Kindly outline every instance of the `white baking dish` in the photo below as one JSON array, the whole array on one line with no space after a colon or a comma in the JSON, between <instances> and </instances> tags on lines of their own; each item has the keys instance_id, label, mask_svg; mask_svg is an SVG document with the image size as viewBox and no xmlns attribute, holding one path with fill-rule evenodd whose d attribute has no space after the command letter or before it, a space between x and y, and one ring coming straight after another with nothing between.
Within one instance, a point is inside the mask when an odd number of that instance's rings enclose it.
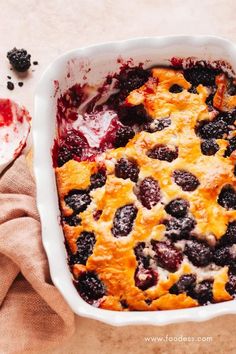
<instances>
[{"instance_id":1,"label":"white baking dish","mask_svg":"<svg viewBox=\"0 0 236 354\"><path fill-rule=\"evenodd\" d=\"M62 55L49 66L43 75L37 88L35 99L35 114L33 122L33 135L35 154L34 168L37 186L37 203L41 219L43 244L48 257L52 281L59 290L75 313L79 315L95 319L114 325L148 324L161 325L186 321L203 321L220 315L236 313L236 300L197 308L151 312L118 312L95 308L83 301L75 289L67 263L63 232L59 222L59 215L58 200L54 172L52 165L51 150L56 132L56 103L60 91L55 92L55 79L58 83L59 87L62 92L74 84L87 82L94 84L100 83L109 72L118 71L120 65L116 59L121 58L125 61L132 58L134 64L144 63L144 68L157 64L169 64L169 59L173 57L194 57L205 60L223 60L229 62L236 71L236 46L232 43L221 38L209 36L173 36L169 37L141 38L118 42L102 44L73 50Z\"/></svg>"}]
</instances>

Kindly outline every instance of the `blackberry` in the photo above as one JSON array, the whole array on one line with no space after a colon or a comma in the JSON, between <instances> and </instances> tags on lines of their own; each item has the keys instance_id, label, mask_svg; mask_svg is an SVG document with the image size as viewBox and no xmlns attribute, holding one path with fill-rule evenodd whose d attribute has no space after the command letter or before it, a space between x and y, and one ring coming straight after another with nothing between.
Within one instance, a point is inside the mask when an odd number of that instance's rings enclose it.
<instances>
[{"instance_id":1,"label":"blackberry","mask_svg":"<svg viewBox=\"0 0 236 354\"><path fill-rule=\"evenodd\" d=\"M117 148L126 146L126 145L129 141L131 139L135 136L135 132L134 131L131 127L125 126L120 126L116 132L116 134L114 142L114 146Z\"/></svg>"},{"instance_id":2,"label":"blackberry","mask_svg":"<svg viewBox=\"0 0 236 354\"><path fill-rule=\"evenodd\" d=\"M150 268L148 269L146 269L138 267L135 272L134 278L135 280L135 286L141 289L141 290L145 290L155 285L156 285L158 279L158 275L156 271Z\"/></svg>"},{"instance_id":3,"label":"blackberry","mask_svg":"<svg viewBox=\"0 0 236 354\"><path fill-rule=\"evenodd\" d=\"M58 167L61 167L67 162L73 158L73 154L71 150L66 146L63 145L58 148L57 159L57 163Z\"/></svg>"},{"instance_id":4,"label":"blackberry","mask_svg":"<svg viewBox=\"0 0 236 354\"><path fill-rule=\"evenodd\" d=\"M62 220L67 224L70 226L77 226L81 224L81 219L75 214L73 214L69 216L63 216Z\"/></svg>"},{"instance_id":5,"label":"blackberry","mask_svg":"<svg viewBox=\"0 0 236 354\"><path fill-rule=\"evenodd\" d=\"M143 301L145 301L147 305L151 305L151 304L153 300L148 298Z\"/></svg>"},{"instance_id":6,"label":"blackberry","mask_svg":"<svg viewBox=\"0 0 236 354\"><path fill-rule=\"evenodd\" d=\"M106 102L107 106L111 109L117 111L115 112L120 112L118 111L123 110L123 106L126 104L124 103L128 93L125 91L120 91L116 93L111 95L110 96Z\"/></svg>"},{"instance_id":7,"label":"blackberry","mask_svg":"<svg viewBox=\"0 0 236 354\"><path fill-rule=\"evenodd\" d=\"M106 294L106 290L105 286L95 273L91 272L86 272L81 274L78 280L77 287L79 293L84 300L90 303L91 303L95 300L97 300L104 296Z\"/></svg>"},{"instance_id":8,"label":"blackberry","mask_svg":"<svg viewBox=\"0 0 236 354\"><path fill-rule=\"evenodd\" d=\"M118 83L118 88L128 93L131 91L136 89L140 87L146 83L150 75L150 73L146 70L145 70L141 67L130 68L126 67L128 68L123 68L120 73L117 77Z\"/></svg>"},{"instance_id":9,"label":"blackberry","mask_svg":"<svg viewBox=\"0 0 236 354\"><path fill-rule=\"evenodd\" d=\"M151 121L144 124L143 129L145 131L152 133L163 130L164 129L171 125L171 119L169 118L164 118L160 119L155 119Z\"/></svg>"},{"instance_id":10,"label":"blackberry","mask_svg":"<svg viewBox=\"0 0 236 354\"><path fill-rule=\"evenodd\" d=\"M216 75L218 75L220 71L215 69L206 67L199 65L194 67L185 69L184 72L184 76L186 80L192 84L192 85L197 86L201 84L205 86L214 86L215 84L215 79Z\"/></svg>"},{"instance_id":11,"label":"blackberry","mask_svg":"<svg viewBox=\"0 0 236 354\"><path fill-rule=\"evenodd\" d=\"M80 150L83 148L88 146L88 144L86 140L82 137L76 133L77 132L73 130L69 130L66 134L66 136L64 140L64 143L68 146L75 149L76 148Z\"/></svg>"},{"instance_id":12,"label":"blackberry","mask_svg":"<svg viewBox=\"0 0 236 354\"><path fill-rule=\"evenodd\" d=\"M236 119L236 110L235 110L231 112L220 112L215 119L216 121L220 120L218 121L223 121L228 125L233 125Z\"/></svg>"},{"instance_id":13,"label":"blackberry","mask_svg":"<svg viewBox=\"0 0 236 354\"><path fill-rule=\"evenodd\" d=\"M194 191L199 185L200 184L196 176L189 172L184 170L175 170L173 174L174 180L177 185L181 187L183 191Z\"/></svg>"},{"instance_id":14,"label":"blackberry","mask_svg":"<svg viewBox=\"0 0 236 354\"><path fill-rule=\"evenodd\" d=\"M66 119L72 120L76 120L78 116L77 111L72 108L78 108L86 98L86 95L84 91L84 87L79 84L75 84L66 91L58 100L58 113L60 113L60 116ZM68 114L63 114L66 113Z\"/></svg>"},{"instance_id":15,"label":"blackberry","mask_svg":"<svg viewBox=\"0 0 236 354\"><path fill-rule=\"evenodd\" d=\"M188 294L188 292L192 290L196 284L196 275L194 274L183 274L179 279L169 290L170 293L178 295L185 292Z\"/></svg>"},{"instance_id":16,"label":"blackberry","mask_svg":"<svg viewBox=\"0 0 236 354\"><path fill-rule=\"evenodd\" d=\"M219 204L220 205L228 210L231 209L235 210L236 208L236 192L232 185L226 185L222 188L217 200Z\"/></svg>"},{"instance_id":17,"label":"blackberry","mask_svg":"<svg viewBox=\"0 0 236 354\"><path fill-rule=\"evenodd\" d=\"M224 138L224 137L228 132L228 128L227 123L222 120L217 120L213 121L204 121L200 123L196 130L197 134L198 135L203 139L219 139Z\"/></svg>"},{"instance_id":18,"label":"blackberry","mask_svg":"<svg viewBox=\"0 0 236 354\"><path fill-rule=\"evenodd\" d=\"M210 94L209 95L206 100L205 103L206 103L208 107L208 111L212 111L215 110L213 103L214 97L215 92ZM198 91L194 92L194 93L198 93L196 92Z\"/></svg>"},{"instance_id":19,"label":"blackberry","mask_svg":"<svg viewBox=\"0 0 236 354\"><path fill-rule=\"evenodd\" d=\"M217 265L222 266L228 265L229 266L235 267L236 263L236 254L235 256L233 251L232 251L230 246L224 246L215 250L213 258L213 260Z\"/></svg>"},{"instance_id":20,"label":"blackberry","mask_svg":"<svg viewBox=\"0 0 236 354\"><path fill-rule=\"evenodd\" d=\"M164 221L165 227L166 225L166 230L165 235L169 238L173 240L187 239L188 238L190 233L194 228L196 223L192 218L188 217L185 217L181 218L173 218Z\"/></svg>"},{"instance_id":21,"label":"blackberry","mask_svg":"<svg viewBox=\"0 0 236 354\"><path fill-rule=\"evenodd\" d=\"M226 232L222 237L220 240L220 244L223 245L231 245L235 243L236 243L236 221L233 221L228 224Z\"/></svg>"},{"instance_id":22,"label":"blackberry","mask_svg":"<svg viewBox=\"0 0 236 354\"><path fill-rule=\"evenodd\" d=\"M91 202L91 199L89 193L85 190L80 190L74 189L70 191L64 199L66 204L75 212L78 213L83 212Z\"/></svg>"},{"instance_id":23,"label":"blackberry","mask_svg":"<svg viewBox=\"0 0 236 354\"><path fill-rule=\"evenodd\" d=\"M57 163L58 167L60 167L64 165L67 161L71 160L75 156L76 156L80 157L82 153L84 147L87 147L88 145L86 141L72 130L67 132L67 134L65 138L61 139L57 154Z\"/></svg>"},{"instance_id":24,"label":"blackberry","mask_svg":"<svg viewBox=\"0 0 236 354\"><path fill-rule=\"evenodd\" d=\"M75 254L73 254L67 241L65 239L65 246L67 253L68 258L67 259L69 265L73 265L76 264L77 260L76 259Z\"/></svg>"},{"instance_id":25,"label":"blackberry","mask_svg":"<svg viewBox=\"0 0 236 354\"><path fill-rule=\"evenodd\" d=\"M177 84L175 84L173 85L169 88L169 91L172 93L179 93L183 91L183 88Z\"/></svg>"},{"instance_id":26,"label":"blackberry","mask_svg":"<svg viewBox=\"0 0 236 354\"><path fill-rule=\"evenodd\" d=\"M150 259L151 259L150 255L146 255L144 254L144 250L146 247L146 246L145 242L140 242L135 246L134 251L136 258L139 264L143 265L141 266L147 269L149 267L150 263Z\"/></svg>"},{"instance_id":27,"label":"blackberry","mask_svg":"<svg viewBox=\"0 0 236 354\"><path fill-rule=\"evenodd\" d=\"M31 65L31 55L27 53L28 52L24 49L20 49L14 48L12 50L7 53L7 59L8 57L10 63L15 70L19 72L24 72L28 70Z\"/></svg>"},{"instance_id":28,"label":"blackberry","mask_svg":"<svg viewBox=\"0 0 236 354\"><path fill-rule=\"evenodd\" d=\"M96 221L99 220L102 214L102 210L97 210L93 213L93 217Z\"/></svg>"},{"instance_id":29,"label":"blackberry","mask_svg":"<svg viewBox=\"0 0 236 354\"><path fill-rule=\"evenodd\" d=\"M236 293L236 275L232 274L230 274L229 277L229 279L225 287L226 291L231 295L235 295Z\"/></svg>"},{"instance_id":30,"label":"blackberry","mask_svg":"<svg viewBox=\"0 0 236 354\"><path fill-rule=\"evenodd\" d=\"M224 156L227 157L231 155L236 149L236 137L232 137L234 138L229 139L229 144L227 148L226 149Z\"/></svg>"},{"instance_id":31,"label":"blackberry","mask_svg":"<svg viewBox=\"0 0 236 354\"><path fill-rule=\"evenodd\" d=\"M138 199L141 201L142 205L148 209L150 209L156 205L160 200L161 199L160 190L158 182L151 177L147 177L139 184Z\"/></svg>"},{"instance_id":32,"label":"blackberry","mask_svg":"<svg viewBox=\"0 0 236 354\"><path fill-rule=\"evenodd\" d=\"M195 94L197 94L197 91L196 86L192 86L192 87L188 89L188 92Z\"/></svg>"},{"instance_id":33,"label":"blackberry","mask_svg":"<svg viewBox=\"0 0 236 354\"><path fill-rule=\"evenodd\" d=\"M213 298L212 288L213 284L213 280L209 279L210 280L204 280L197 284L193 290L189 292L189 294L190 296L198 301L200 305L203 305L209 302L212 302Z\"/></svg>"},{"instance_id":34,"label":"blackberry","mask_svg":"<svg viewBox=\"0 0 236 354\"><path fill-rule=\"evenodd\" d=\"M130 204L131 205L126 205L117 209L117 210L114 217L113 222L112 232L115 237L122 237L126 236L131 232L133 225L135 219L137 214L138 210L134 205Z\"/></svg>"},{"instance_id":35,"label":"blackberry","mask_svg":"<svg viewBox=\"0 0 236 354\"><path fill-rule=\"evenodd\" d=\"M125 309L129 308L129 306L126 300L124 299L122 299L121 301L120 299L120 303L123 309Z\"/></svg>"},{"instance_id":36,"label":"blackberry","mask_svg":"<svg viewBox=\"0 0 236 354\"><path fill-rule=\"evenodd\" d=\"M184 217L187 213L187 211L189 207L189 203L187 200L179 198L177 198L168 203L165 207L165 211L172 216L178 218Z\"/></svg>"},{"instance_id":37,"label":"blackberry","mask_svg":"<svg viewBox=\"0 0 236 354\"><path fill-rule=\"evenodd\" d=\"M7 83L7 88L12 91L13 89L14 91L14 87L15 87L13 83L9 81Z\"/></svg>"},{"instance_id":38,"label":"blackberry","mask_svg":"<svg viewBox=\"0 0 236 354\"><path fill-rule=\"evenodd\" d=\"M166 145L160 144L161 145L157 145L147 152L147 155L149 158L162 160L163 161L171 162L177 158L178 156L178 148L176 147L170 147Z\"/></svg>"},{"instance_id":39,"label":"blackberry","mask_svg":"<svg viewBox=\"0 0 236 354\"><path fill-rule=\"evenodd\" d=\"M117 163L115 166L115 173L116 177L126 179L130 178L131 181L136 182L137 182L139 173L139 169L136 162L123 158L121 158Z\"/></svg>"},{"instance_id":40,"label":"blackberry","mask_svg":"<svg viewBox=\"0 0 236 354\"><path fill-rule=\"evenodd\" d=\"M201 143L201 151L203 154L204 155L210 156L215 155L215 154L219 149L219 145L212 139L208 139L210 140L206 140L202 142Z\"/></svg>"},{"instance_id":41,"label":"blackberry","mask_svg":"<svg viewBox=\"0 0 236 354\"><path fill-rule=\"evenodd\" d=\"M93 248L95 244L96 240L94 233L92 232L83 231L78 238L76 242L78 250L74 256L74 258L76 261L76 263L80 263L81 264L86 265L87 260L92 253L93 252Z\"/></svg>"},{"instance_id":42,"label":"blackberry","mask_svg":"<svg viewBox=\"0 0 236 354\"><path fill-rule=\"evenodd\" d=\"M177 250L172 244L168 242L164 242L153 240L152 239L151 243L155 252L155 260L158 266L163 268L169 271L169 272L173 272L177 271L183 259L183 255L182 255L181 251Z\"/></svg>"},{"instance_id":43,"label":"blackberry","mask_svg":"<svg viewBox=\"0 0 236 354\"><path fill-rule=\"evenodd\" d=\"M184 252L192 263L196 266L198 267L202 267L206 266L212 261L213 255L211 250L209 246L203 243L196 240L191 240L193 241L188 241L185 246Z\"/></svg>"},{"instance_id":44,"label":"blackberry","mask_svg":"<svg viewBox=\"0 0 236 354\"><path fill-rule=\"evenodd\" d=\"M99 188L105 185L106 181L106 171L104 169L100 169L97 173L91 175L90 180L90 189L94 189Z\"/></svg>"},{"instance_id":45,"label":"blackberry","mask_svg":"<svg viewBox=\"0 0 236 354\"><path fill-rule=\"evenodd\" d=\"M121 122L126 126L139 125L139 126L148 122L150 118L149 117L143 105L132 106L128 106L124 105L119 107L118 111L118 115Z\"/></svg>"},{"instance_id":46,"label":"blackberry","mask_svg":"<svg viewBox=\"0 0 236 354\"><path fill-rule=\"evenodd\" d=\"M231 96L232 96L236 95L236 86L234 84L232 79L229 79L229 84L227 88L227 93Z\"/></svg>"}]
</instances>

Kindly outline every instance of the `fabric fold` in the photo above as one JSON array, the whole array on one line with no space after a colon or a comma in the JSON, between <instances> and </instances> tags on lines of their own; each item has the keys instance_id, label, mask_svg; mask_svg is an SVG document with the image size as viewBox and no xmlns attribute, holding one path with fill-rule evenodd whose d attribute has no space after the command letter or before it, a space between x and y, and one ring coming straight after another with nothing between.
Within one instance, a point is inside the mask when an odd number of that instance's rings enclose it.
<instances>
[{"instance_id":1,"label":"fabric fold","mask_svg":"<svg viewBox=\"0 0 236 354\"><path fill-rule=\"evenodd\" d=\"M0 215L0 326L1 332L0 343L1 353L21 353L40 350L58 345L70 337L74 331L74 315L59 292L51 282L47 259L42 245L40 221L35 200L35 185L24 156L20 156L14 163L0 178L0 204L1 208Z\"/></svg>"}]
</instances>

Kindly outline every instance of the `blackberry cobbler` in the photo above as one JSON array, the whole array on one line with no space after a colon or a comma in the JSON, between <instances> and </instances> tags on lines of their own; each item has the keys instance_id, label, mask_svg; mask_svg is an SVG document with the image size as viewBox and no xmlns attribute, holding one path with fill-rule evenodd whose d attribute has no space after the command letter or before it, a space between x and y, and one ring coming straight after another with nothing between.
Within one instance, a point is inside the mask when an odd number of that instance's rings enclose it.
<instances>
[{"instance_id":1,"label":"blackberry cobbler","mask_svg":"<svg viewBox=\"0 0 236 354\"><path fill-rule=\"evenodd\" d=\"M162 310L193 307L233 299L236 289L236 134L235 129L236 109L236 89L233 78L222 69L203 62L196 62L186 67L155 67L145 71L141 65L133 68L124 65L118 74L108 77L104 85L96 91L94 87L75 85L58 99L58 137L53 150L55 169L60 202L61 216L68 256L68 260L78 292L85 301L100 308L115 310Z\"/></svg>"}]
</instances>

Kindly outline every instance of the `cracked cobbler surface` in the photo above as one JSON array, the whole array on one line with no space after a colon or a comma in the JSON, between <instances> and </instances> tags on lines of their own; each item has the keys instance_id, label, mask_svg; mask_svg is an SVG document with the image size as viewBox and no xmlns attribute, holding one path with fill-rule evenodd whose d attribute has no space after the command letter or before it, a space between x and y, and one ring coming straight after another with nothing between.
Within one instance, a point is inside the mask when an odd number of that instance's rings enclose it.
<instances>
[{"instance_id":1,"label":"cracked cobbler surface","mask_svg":"<svg viewBox=\"0 0 236 354\"><path fill-rule=\"evenodd\" d=\"M68 260L78 292L85 301L100 308L120 311L137 310L160 310L184 308L231 300L236 292L236 176L235 160L236 138L235 128L236 110L236 87L233 79L220 69L201 62L184 69L155 67L146 71L142 67L122 68L120 73L109 79L95 96L93 87L75 85L58 99L58 137L53 150L55 168L65 240L68 253ZM104 92L110 88L113 92L104 101Z\"/></svg>"}]
</instances>

